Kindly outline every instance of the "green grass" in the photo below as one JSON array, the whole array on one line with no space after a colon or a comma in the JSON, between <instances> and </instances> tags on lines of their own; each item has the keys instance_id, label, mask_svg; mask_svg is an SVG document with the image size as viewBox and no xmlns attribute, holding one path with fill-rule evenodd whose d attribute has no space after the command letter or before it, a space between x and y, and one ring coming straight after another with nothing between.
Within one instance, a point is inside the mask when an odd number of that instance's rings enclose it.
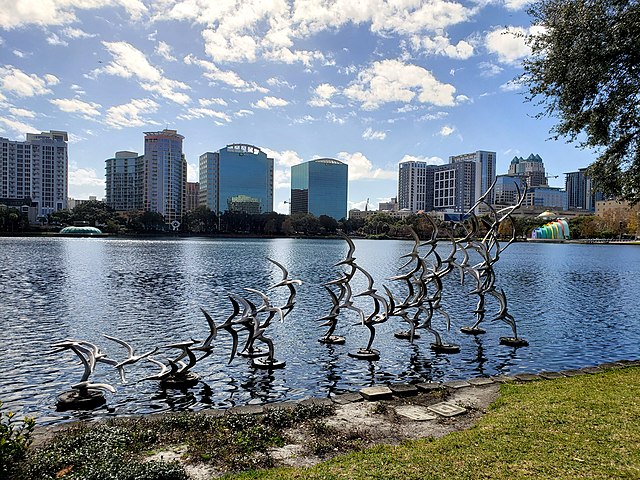
<instances>
[{"instance_id":1,"label":"green grass","mask_svg":"<svg viewBox=\"0 0 640 480\"><path fill-rule=\"evenodd\" d=\"M640 367L608 370L604 373L523 384L502 385L500 398L474 428L440 438L405 442L398 446L381 446L338 457L308 469L278 469L245 473L228 478L241 479L415 479L518 479L533 478L566 479L585 478L589 479L640 478Z\"/></svg>"}]
</instances>

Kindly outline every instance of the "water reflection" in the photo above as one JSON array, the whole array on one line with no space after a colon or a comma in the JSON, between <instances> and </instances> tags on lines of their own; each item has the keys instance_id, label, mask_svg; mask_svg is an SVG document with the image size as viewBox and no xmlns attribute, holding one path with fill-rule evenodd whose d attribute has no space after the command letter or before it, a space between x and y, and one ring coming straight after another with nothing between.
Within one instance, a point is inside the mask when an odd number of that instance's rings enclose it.
<instances>
[{"instance_id":1,"label":"water reflection","mask_svg":"<svg viewBox=\"0 0 640 480\"><path fill-rule=\"evenodd\" d=\"M380 362L358 361L347 356L347 352L363 346L369 336L354 314L341 317L336 333L347 337L346 345L324 345L316 341L324 331L316 320L328 312L331 303L321 284L339 275L334 264L345 256L348 247L343 240L248 239L238 240L187 239L149 240L31 238L0 238L0 294L0 319L4 331L0 362L0 398L12 410L36 416L44 424L80 418L185 409L194 410L326 395L389 381L434 381L526 371L557 370L640 356L640 306L636 297L640 287L640 248L617 246L545 245L513 244L496 265L496 286L504 288L509 300L509 309L519 322L519 333L530 341L531 347L515 349L499 345L499 337L510 332L505 323L486 321L486 336L463 336L457 330L472 321L476 298L470 294L473 281L461 285L457 271L445 279L443 305L452 318L452 329L443 337L462 346L459 355L434 354L429 347L434 338L426 332L412 344L392 336L405 326L393 319L377 327L374 348L381 350ZM286 369L270 373L252 369L244 358L228 363L232 339L223 331L216 338L214 354L196 365L202 382L190 391L162 390L156 382L136 382L156 371L153 365L140 363L128 371L128 385L120 385L116 371L101 365L95 373L95 379L116 385L118 393L108 396L108 407L91 413L55 412L55 397L78 380L82 370L73 354L46 355L51 343L71 336L100 344L112 358L125 356L121 348L104 340L103 332L128 340L140 352L176 341L207 338L208 327L198 308L203 306L220 322L232 312L226 293L251 287L263 290L280 280L281 272L266 257L282 263L294 278L302 278L295 309L284 323L274 322L269 333L274 340L277 358L287 362ZM402 263L398 257L411 249L413 242L356 240L358 262L373 275L380 290L385 283L400 298L406 294L403 283L387 281ZM284 304L289 293L286 288L269 291L274 304ZM493 298L487 300L487 319L498 306ZM353 290L364 289L366 281L356 275ZM451 248L444 244L439 253L445 257ZM438 317L433 321L443 328L444 322ZM364 298L358 306L370 309ZM161 358L170 353L161 349Z\"/></svg>"}]
</instances>

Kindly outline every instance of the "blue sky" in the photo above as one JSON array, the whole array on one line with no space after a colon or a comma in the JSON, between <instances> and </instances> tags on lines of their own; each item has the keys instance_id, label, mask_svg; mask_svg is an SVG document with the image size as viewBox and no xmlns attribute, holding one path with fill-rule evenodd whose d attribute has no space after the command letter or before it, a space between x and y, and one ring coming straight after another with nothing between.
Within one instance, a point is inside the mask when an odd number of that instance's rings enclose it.
<instances>
[{"instance_id":1,"label":"blue sky","mask_svg":"<svg viewBox=\"0 0 640 480\"><path fill-rule=\"evenodd\" d=\"M523 36L536 33L526 13L527 0L446 1L442 0L301 0L155 0L0 0L0 136L23 141L25 132L64 130L69 131L69 195L75 198L104 197L104 161L119 150L143 151L143 132L172 128L185 136L184 147L191 181L197 181L198 156L231 143L249 143L264 149L276 160L274 208L287 214L290 166L319 157L332 157L349 163L349 206L362 208L367 198L372 206L396 195L398 162L413 158L442 164L452 155L481 150L497 151L497 173L505 173L513 156L542 155L553 186L564 186L564 173L589 165L595 154L548 138L552 120L533 118L540 107L525 101L524 90L512 81L522 72L521 63L528 53Z\"/></svg>"}]
</instances>

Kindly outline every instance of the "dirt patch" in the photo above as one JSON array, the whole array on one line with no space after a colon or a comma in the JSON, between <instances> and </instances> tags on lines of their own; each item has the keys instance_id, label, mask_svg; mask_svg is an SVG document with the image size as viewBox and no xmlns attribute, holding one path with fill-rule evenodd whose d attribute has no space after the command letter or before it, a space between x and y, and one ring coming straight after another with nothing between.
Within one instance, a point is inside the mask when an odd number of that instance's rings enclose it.
<instances>
[{"instance_id":1,"label":"dirt patch","mask_svg":"<svg viewBox=\"0 0 640 480\"><path fill-rule=\"evenodd\" d=\"M379 444L397 444L405 440L429 437L440 437L449 433L465 429L474 425L485 412L488 406L498 398L499 385L493 384L481 387L465 388L448 393L444 391L420 394L415 396L370 402L363 401L336 406L335 414L322 420L326 427L325 431L315 432L313 426L306 425L302 428L288 430L287 435L287 444L281 448L273 449L271 453L276 463L287 466L308 467L346 451L363 448ZM431 420L418 421L396 414L396 407L410 405L428 407L444 401L465 408L465 413L448 418L437 415ZM318 450L312 447L320 440L324 442Z\"/></svg>"}]
</instances>

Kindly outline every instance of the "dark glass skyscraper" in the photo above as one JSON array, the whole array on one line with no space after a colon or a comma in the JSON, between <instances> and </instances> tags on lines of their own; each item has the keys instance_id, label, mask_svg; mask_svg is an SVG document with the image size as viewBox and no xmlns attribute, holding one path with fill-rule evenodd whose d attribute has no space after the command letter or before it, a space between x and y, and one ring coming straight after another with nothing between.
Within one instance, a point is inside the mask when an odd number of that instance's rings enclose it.
<instances>
[{"instance_id":1,"label":"dark glass skyscraper","mask_svg":"<svg viewBox=\"0 0 640 480\"><path fill-rule=\"evenodd\" d=\"M206 152L200 156L199 172L200 180L200 205L205 205L214 212L237 211L248 213L264 213L273 211L273 186L274 160L267 155L257 147L246 144L232 144L215 152Z\"/></svg>"},{"instance_id":2,"label":"dark glass skyscraper","mask_svg":"<svg viewBox=\"0 0 640 480\"><path fill-rule=\"evenodd\" d=\"M291 168L291 213L310 213L317 217L326 215L338 220L346 218L347 206L348 166L338 160L327 158L323 158L296 165Z\"/></svg>"}]
</instances>

